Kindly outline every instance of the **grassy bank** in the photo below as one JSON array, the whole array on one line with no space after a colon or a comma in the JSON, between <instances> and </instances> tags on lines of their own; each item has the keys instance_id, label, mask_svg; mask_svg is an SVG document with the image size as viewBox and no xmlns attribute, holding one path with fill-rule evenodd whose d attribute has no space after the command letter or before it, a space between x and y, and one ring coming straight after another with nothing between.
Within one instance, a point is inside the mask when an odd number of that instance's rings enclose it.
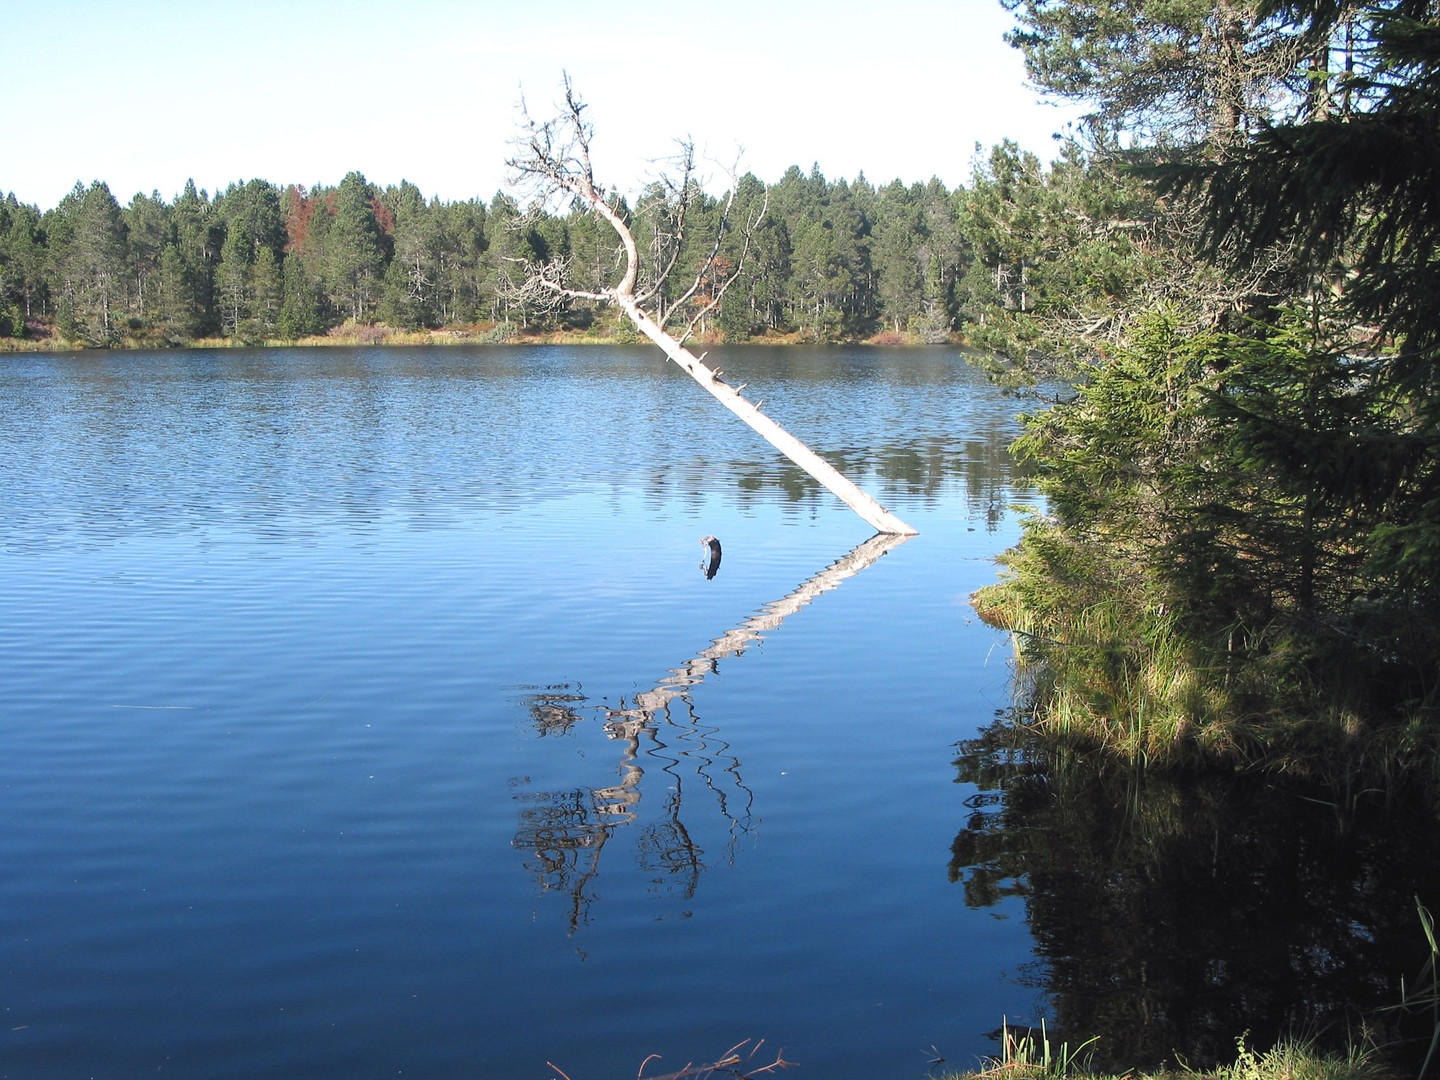
<instances>
[{"instance_id":1,"label":"grassy bank","mask_svg":"<svg viewBox=\"0 0 1440 1080\"><path fill-rule=\"evenodd\" d=\"M1087 1052L1090 1042L1077 1047L1051 1042L1043 1033L1005 1030L1001 1057L985 1060L973 1071L946 1071L939 1068L943 1062L937 1059L926 1075L933 1080L1407 1080L1408 1075L1392 1069L1376 1052L1356 1049L1343 1054L1324 1054L1303 1040L1286 1041L1264 1052L1250 1048L1244 1036L1237 1040L1235 1061L1204 1070L1176 1066L1150 1071L1105 1072L1092 1068ZM734 1077L745 1080L774 1075L796 1066L803 1072L803 1063L790 1061L767 1047L764 1041L746 1040L713 1061L689 1064L677 1072L646 1076L647 1059L638 1072L639 1080L715 1080L720 1077ZM553 1080L571 1080L570 1076L552 1063Z\"/></svg>"},{"instance_id":2,"label":"grassy bank","mask_svg":"<svg viewBox=\"0 0 1440 1080\"><path fill-rule=\"evenodd\" d=\"M1384 642L1398 637L1417 652L1433 640L1433 631L1423 626L1401 635L1386 611L1368 612L1369 622L1276 617L1257 630L1233 625L1206 633L1155 594L1140 569L1101 546L1078 543L1047 522L1036 521L1020 546L1002 556L1002 578L972 595L972 604L985 623L1010 632L1016 651L1016 700L1023 703L1029 728L1059 744L1100 751L1119 760L1166 770L1258 769L1321 781L1340 791L1422 789L1440 807L1440 728L1432 702L1417 688L1414 672L1423 666Z\"/></svg>"},{"instance_id":3,"label":"grassy bank","mask_svg":"<svg viewBox=\"0 0 1440 1080\"><path fill-rule=\"evenodd\" d=\"M1398 1080L1398 1075L1375 1052L1356 1049L1342 1055L1321 1053L1302 1040L1287 1041L1263 1052L1249 1048L1243 1035L1237 1042L1237 1053L1234 1062L1201 1072L1179 1067L1150 1072L1105 1073L1091 1070L1087 1043L1075 1048L1066 1043L1057 1045L1042 1034L1005 1031L1001 1057L985 1062L977 1071L945 1073L946 1080L1181 1080L1204 1077L1208 1080Z\"/></svg>"}]
</instances>

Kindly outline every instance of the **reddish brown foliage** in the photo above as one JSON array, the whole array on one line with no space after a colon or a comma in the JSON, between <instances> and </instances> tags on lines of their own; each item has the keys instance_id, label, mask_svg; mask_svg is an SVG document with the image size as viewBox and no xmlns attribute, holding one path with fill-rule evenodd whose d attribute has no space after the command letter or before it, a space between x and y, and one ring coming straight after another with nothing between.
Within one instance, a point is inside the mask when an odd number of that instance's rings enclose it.
<instances>
[{"instance_id":1,"label":"reddish brown foliage","mask_svg":"<svg viewBox=\"0 0 1440 1080\"><path fill-rule=\"evenodd\" d=\"M378 198L371 198L371 205L375 215L378 226L382 234L386 236L392 236L394 231L394 216L390 209L383 204Z\"/></svg>"},{"instance_id":2,"label":"reddish brown foliage","mask_svg":"<svg viewBox=\"0 0 1440 1080\"><path fill-rule=\"evenodd\" d=\"M288 254L292 253L305 254L307 245L310 219L314 211L315 200L307 198L306 189L299 185L293 185L286 191L285 206L285 223L287 238L284 251Z\"/></svg>"}]
</instances>

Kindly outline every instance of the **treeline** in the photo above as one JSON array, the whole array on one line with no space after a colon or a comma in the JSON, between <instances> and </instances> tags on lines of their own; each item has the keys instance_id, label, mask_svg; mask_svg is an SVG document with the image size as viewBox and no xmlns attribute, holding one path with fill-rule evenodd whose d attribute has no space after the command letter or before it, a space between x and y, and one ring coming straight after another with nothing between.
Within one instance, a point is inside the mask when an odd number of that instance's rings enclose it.
<instances>
[{"instance_id":1,"label":"treeline","mask_svg":"<svg viewBox=\"0 0 1440 1080\"><path fill-rule=\"evenodd\" d=\"M609 227L582 211L527 213L509 196L449 203L427 198L410 182L381 189L353 171L334 187L279 186L260 179L234 184L212 197L191 182L173 201L139 193L122 207L103 181L77 187L46 213L8 196L0 204L0 335L57 334L66 341L88 346L177 344L209 337L251 342L298 339L347 324L406 328L588 329L599 315L593 303L534 308L515 284L525 265L564 259L572 286L596 290L616 268L617 246ZM1047 172L1036 157L1007 142L976 165L971 185L950 191L940 182L875 186L862 176L850 183L793 167L773 186L747 175L738 181L732 220L751 220L769 205L752 236L742 275L700 330L734 340L785 334L805 340L860 339L887 333L900 339L942 343L957 333L984 336L1012 312L1028 312L1069 283L1057 280L1057 256L1086 215L1116 216L1116 209L1086 190L1088 169L1075 152ZM672 257L677 196L654 186L625 209L646 257ZM690 192L679 263L701 259L715 237L722 201ZM1134 223L1107 236L1094 272L1115 273L1135 255ZM740 260L742 233L731 227L721 259Z\"/></svg>"}]
</instances>

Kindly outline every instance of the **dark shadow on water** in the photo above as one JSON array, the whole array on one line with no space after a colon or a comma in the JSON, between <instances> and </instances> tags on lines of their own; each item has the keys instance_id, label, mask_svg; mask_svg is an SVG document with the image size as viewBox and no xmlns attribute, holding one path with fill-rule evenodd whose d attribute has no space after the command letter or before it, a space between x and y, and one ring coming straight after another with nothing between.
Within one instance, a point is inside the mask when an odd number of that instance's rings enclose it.
<instances>
[{"instance_id":1,"label":"dark shadow on water","mask_svg":"<svg viewBox=\"0 0 1440 1080\"><path fill-rule=\"evenodd\" d=\"M1430 815L1392 800L1341 805L1322 790L1256 775L1167 778L1038 745L1001 720L977 739L959 743L958 781L981 789L965 801L969 813L952 846L949 872L971 907L989 907L1007 896L1021 896L1036 943L1037 962L1027 977L1048 1000L1050 1032L1075 1043L1097 1034L1096 1064L1125 1069L1178 1061L1198 1069L1234 1059L1237 1038L1248 1033L1252 1047L1288 1036L1311 1036L1337 1050L1368 1035L1407 1060L1430 1029L1398 1010L1403 980L1412 988L1428 954L1415 904L1440 901L1440 855Z\"/></svg>"},{"instance_id":2,"label":"dark shadow on water","mask_svg":"<svg viewBox=\"0 0 1440 1080\"><path fill-rule=\"evenodd\" d=\"M701 872L718 863L732 863L741 840L754 830L753 795L741 776L740 762L716 728L700 719L692 694L709 677L719 675L719 661L738 657L781 626L787 618L874 563L909 537L876 535L810 577L780 599L768 603L660 679L654 687L614 706L593 702L566 683L530 693L523 699L538 737L573 734L599 719L606 739L622 744L615 785L535 792L515 790L514 798L523 804L513 846L526 853L524 864L543 892L559 892L569 897L569 933L590 921L602 851L619 830L638 822L645 769L663 771L667 788L662 810L640 828L638 863L654 890L686 902L694 896ZM688 781L691 795L701 788L707 796L701 806L714 807L728 834L721 855L709 860L682 816Z\"/></svg>"}]
</instances>

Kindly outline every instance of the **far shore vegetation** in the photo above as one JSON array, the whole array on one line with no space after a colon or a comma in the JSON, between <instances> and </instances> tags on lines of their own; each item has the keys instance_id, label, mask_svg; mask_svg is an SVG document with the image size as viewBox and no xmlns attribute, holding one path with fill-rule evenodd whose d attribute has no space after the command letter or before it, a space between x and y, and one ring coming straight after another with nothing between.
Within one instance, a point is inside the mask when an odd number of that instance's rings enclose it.
<instances>
[{"instance_id":1,"label":"far shore vegetation","mask_svg":"<svg viewBox=\"0 0 1440 1080\"><path fill-rule=\"evenodd\" d=\"M584 346L612 346L648 344L626 320L597 321L585 329L531 327L525 330L511 322L480 322L441 329L394 327L383 323L357 324L347 321L321 333L292 338L202 337L162 344L140 337L120 336L105 348L127 350L181 347L191 349L392 346L549 345ZM82 342L65 339L53 326L32 320L25 337L0 338L0 353L76 351L95 347ZM881 331L864 337L848 338L826 344L844 343L876 347L946 345L964 347L964 340L955 334L940 343L914 332ZM797 346L817 343L793 332L773 332L742 338L737 342L715 332L695 339L700 346L733 343L770 346Z\"/></svg>"},{"instance_id":2,"label":"far shore vegetation","mask_svg":"<svg viewBox=\"0 0 1440 1080\"><path fill-rule=\"evenodd\" d=\"M139 193L122 206L102 180L79 184L55 208L46 210L0 197L0 347L145 347L275 343L628 340L611 313L591 301L536 305L521 287L531 266L563 264L569 285L594 291L616 267L614 232L577 206L561 213L521 206L509 195L449 203L427 197L409 182L380 189L354 171L332 186L239 181L212 195L190 183L175 197ZM721 223L725 202L693 185L682 195L654 184L621 211L636 233L645 274L655 276L705 265L716 235L724 233L715 264L727 272L743 264L743 278L699 324L697 337L706 341L951 343L964 327L1034 303L1034 290L1004 236L976 199L1003 209L1004 199L991 190L1018 177L1038 192L1046 183L1039 160L1006 143L977 165L973 185L951 191L942 184L833 180L795 167L768 186L749 173L735 180L734 214L764 215L742 259L743 241ZM710 303L714 283L706 282L686 302L698 310Z\"/></svg>"}]
</instances>

